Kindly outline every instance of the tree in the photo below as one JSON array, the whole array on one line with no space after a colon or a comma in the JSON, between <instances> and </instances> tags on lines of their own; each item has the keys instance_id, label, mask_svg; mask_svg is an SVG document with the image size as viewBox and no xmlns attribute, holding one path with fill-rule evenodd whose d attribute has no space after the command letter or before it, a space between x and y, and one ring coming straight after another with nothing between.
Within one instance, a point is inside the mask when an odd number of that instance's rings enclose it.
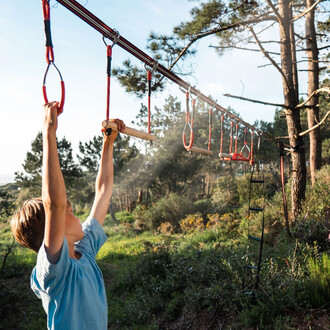
<instances>
[{"instance_id":1,"label":"tree","mask_svg":"<svg viewBox=\"0 0 330 330\"><path fill-rule=\"evenodd\" d=\"M42 175L42 157L43 153L42 144L42 134L40 131L31 144L31 151L27 152L24 163L22 164L24 171L18 172L20 171L15 172L15 181L25 193L24 198L29 198L41 195ZM81 171L79 167L75 162L73 158L71 143L64 137L60 140L57 140L58 151L59 159L68 194L69 195L80 189L79 179L81 178Z\"/></svg>"},{"instance_id":2,"label":"tree","mask_svg":"<svg viewBox=\"0 0 330 330\"><path fill-rule=\"evenodd\" d=\"M304 143L303 138L299 135L302 131L300 119L299 97L298 76L294 22L298 18L293 16L293 6L297 4L289 0L283 0L273 4L271 0L263 1L249 1L243 0L226 2L219 0L209 0L201 3L199 7L193 8L191 12L192 21L182 23L173 29L174 35L170 37L152 35L152 40L149 48L154 51L160 60L166 58L162 54L167 53L173 48L175 54L180 54L169 67L173 69L179 58L184 58L196 42L202 38L212 35L218 38L218 45L213 47L221 54L228 49L237 49L255 51L260 50L282 76L283 93L284 97L283 107L285 111L291 155L292 171L292 219L296 218L299 213L301 204L305 196L306 180L306 168ZM277 22L279 29L279 40L263 41L261 37L262 33L274 25ZM279 52L271 52L266 50L264 44L280 44ZM170 47L175 39L177 43L184 42L181 49ZM249 47L251 43L255 44L258 48ZM279 60L274 60L273 56L279 56ZM299 2L295 8L301 9ZM302 18L308 9L300 15Z\"/></svg>"},{"instance_id":3,"label":"tree","mask_svg":"<svg viewBox=\"0 0 330 330\"><path fill-rule=\"evenodd\" d=\"M131 144L131 139L129 136L118 134L114 144L113 160L115 177L114 175L114 190L123 191L126 196L128 192L132 192L132 187L127 184L134 176L134 171L131 171L132 161L138 157L139 152L135 145L136 144ZM82 191L80 199L90 204L93 200L94 194L94 185L100 161L103 142L103 136L94 136L91 140L84 143L79 142L79 153L77 156L81 167L85 169L84 176L86 182ZM114 219L114 216L112 202L110 202L110 211Z\"/></svg>"},{"instance_id":4,"label":"tree","mask_svg":"<svg viewBox=\"0 0 330 330\"><path fill-rule=\"evenodd\" d=\"M319 89L319 60L316 34L314 9L306 13L305 24L306 52L308 59L308 96L312 96L313 92ZM311 181L314 185L316 178L316 170L321 168L322 151L321 132L320 127L318 127L310 132L310 156L309 154L310 162ZM319 95L316 94L310 98L309 104L311 108L307 110L308 114L308 127L311 128L319 122ZM314 0L306 0L306 4L307 8L312 7L315 2Z\"/></svg>"}]
</instances>

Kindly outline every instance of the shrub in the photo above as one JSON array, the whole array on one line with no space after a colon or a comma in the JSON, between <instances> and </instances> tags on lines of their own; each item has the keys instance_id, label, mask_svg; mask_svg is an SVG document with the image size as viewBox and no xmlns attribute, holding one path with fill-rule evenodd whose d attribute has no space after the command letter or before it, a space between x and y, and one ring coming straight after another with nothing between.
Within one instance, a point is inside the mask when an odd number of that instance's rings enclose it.
<instances>
[{"instance_id":1,"label":"shrub","mask_svg":"<svg viewBox=\"0 0 330 330\"><path fill-rule=\"evenodd\" d=\"M217 179L216 186L213 191L212 196L212 201L215 207L219 213L224 213L230 209L234 206L237 206L240 197L237 190L237 181L234 176L231 175L227 177L221 177Z\"/></svg>"},{"instance_id":2,"label":"shrub","mask_svg":"<svg viewBox=\"0 0 330 330\"><path fill-rule=\"evenodd\" d=\"M169 222L173 227L175 231L180 229L179 221L183 218L188 214L193 211L193 204L191 200L186 197L173 193L169 194L169 195L162 198L153 204L149 209L137 208L133 211L133 218L141 224L152 230L156 230L162 223Z\"/></svg>"},{"instance_id":3,"label":"shrub","mask_svg":"<svg viewBox=\"0 0 330 330\"><path fill-rule=\"evenodd\" d=\"M313 245L314 240L325 251L328 247L327 237L330 226L328 219L330 211L329 199L330 193L330 165L327 165L317 172L317 180L313 187L310 185L307 186L306 197L302 207L301 217L305 217L293 227L293 234L301 241Z\"/></svg>"},{"instance_id":4,"label":"shrub","mask_svg":"<svg viewBox=\"0 0 330 330\"><path fill-rule=\"evenodd\" d=\"M134 222L132 214L126 211L122 211L120 212L116 212L115 216L118 221L122 223L125 222L132 223Z\"/></svg>"},{"instance_id":5,"label":"shrub","mask_svg":"<svg viewBox=\"0 0 330 330\"><path fill-rule=\"evenodd\" d=\"M323 253L319 259L315 258L308 258L307 263L308 261L308 267L310 275L310 282L307 290L307 294L313 307L317 307L316 308L328 303L330 295L330 276L329 278L330 270L330 261L329 257L327 253Z\"/></svg>"},{"instance_id":6,"label":"shrub","mask_svg":"<svg viewBox=\"0 0 330 330\"><path fill-rule=\"evenodd\" d=\"M237 214L233 212L234 213L227 213L220 216L219 215L218 213L214 214L209 214L208 217L209 220L206 226L208 228L218 228L225 231L229 232L236 231L236 230L239 226L240 221L237 218Z\"/></svg>"},{"instance_id":7,"label":"shrub","mask_svg":"<svg viewBox=\"0 0 330 330\"><path fill-rule=\"evenodd\" d=\"M215 210L211 199L204 199L200 200L197 200L194 204L194 212L197 213L201 213L202 216L204 221L204 224L206 224L208 220L207 215L211 213L215 212Z\"/></svg>"},{"instance_id":8,"label":"shrub","mask_svg":"<svg viewBox=\"0 0 330 330\"><path fill-rule=\"evenodd\" d=\"M163 223L157 228L157 232L163 234L172 234L174 233L174 229L172 224L169 222L165 222Z\"/></svg>"},{"instance_id":9,"label":"shrub","mask_svg":"<svg viewBox=\"0 0 330 330\"><path fill-rule=\"evenodd\" d=\"M134 221L134 228L141 231L148 229L148 227L145 215L146 211L146 205L139 205L133 210L132 215L132 217Z\"/></svg>"},{"instance_id":10,"label":"shrub","mask_svg":"<svg viewBox=\"0 0 330 330\"><path fill-rule=\"evenodd\" d=\"M195 231L196 230L204 230L205 228L204 224L203 219L200 213L195 213L197 214L193 214L189 215L184 219L180 222L180 226L182 231L185 233L191 233Z\"/></svg>"}]
</instances>

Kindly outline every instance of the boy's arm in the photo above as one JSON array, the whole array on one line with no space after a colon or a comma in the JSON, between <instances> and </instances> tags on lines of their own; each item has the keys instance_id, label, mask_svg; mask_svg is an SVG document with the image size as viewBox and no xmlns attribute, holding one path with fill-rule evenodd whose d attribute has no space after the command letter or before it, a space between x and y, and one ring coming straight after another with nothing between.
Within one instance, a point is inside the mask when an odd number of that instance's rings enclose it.
<instances>
[{"instance_id":1,"label":"boy's arm","mask_svg":"<svg viewBox=\"0 0 330 330\"><path fill-rule=\"evenodd\" d=\"M97 176L95 186L95 197L93 205L91 212L91 216L97 220L102 226L103 224L108 210L110 199L112 194L113 188L113 178L114 174L113 169L113 148L114 142L117 136L118 132L112 131L110 136L104 138L100 165ZM119 131L123 131L125 129L125 125L120 119L116 119L112 121L114 121L117 125Z\"/></svg>"},{"instance_id":2,"label":"boy's arm","mask_svg":"<svg viewBox=\"0 0 330 330\"><path fill-rule=\"evenodd\" d=\"M65 217L67 204L66 191L63 176L61 170L58 156L56 136L57 122L57 116L58 102L51 102L44 106L43 144L43 160L42 183L42 198L45 211L45 227L44 242L45 248L49 262L55 263L59 260L64 238L65 228Z\"/></svg>"}]
</instances>

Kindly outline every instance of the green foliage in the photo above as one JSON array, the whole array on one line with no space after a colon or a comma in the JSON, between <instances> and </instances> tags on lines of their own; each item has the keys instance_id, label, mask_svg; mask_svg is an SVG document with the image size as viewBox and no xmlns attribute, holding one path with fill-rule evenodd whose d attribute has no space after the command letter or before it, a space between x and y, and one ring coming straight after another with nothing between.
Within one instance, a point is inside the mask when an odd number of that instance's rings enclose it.
<instances>
[{"instance_id":1,"label":"green foliage","mask_svg":"<svg viewBox=\"0 0 330 330\"><path fill-rule=\"evenodd\" d=\"M271 258L265 263L261 273L261 281L264 294L258 293L255 302L253 303L246 299L242 300L242 308L238 315L239 319L247 326L254 327L262 327L266 329L273 329L275 324L281 325L284 323L293 326L294 322L291 319L290 315L292 316L297 309L319 308L324 306L328 303L329 291L329 282L328 278L329 270L329 262L328 258L318 254L317 248L302 244L295 243L291 244L286 242L286 257L279 257L278 260ZM291 253L287 248L291 249Z\"/></svg>"},{"instance_id":2,"label":"green foliage","mask_svg":"<svg viewBox=\"0 0 330 330\"><path fill-rule=\"evenodd\" d=\"M180 227L183 233L191 233L198 230L204 230L205 228L204 221L203 223L203 218L200 213L195 213L197 214L191 214L189 215L185 218L180 221Z\"/></svg>"},{"instance_id":3,"label":"green foliage","mask_svg":"<svg viewBox=\"0 0 330 330\"><path fill-rule=\"evenodd\" d=\"M115 215L117 220L122 223L125 222L132 223L134 220L132 214L126 211L120 211L122 212L117 212Z\"/></svg>"},{"instance_id":4,"label":"green foliage","mask_svg":"<svg viewBox=\"0 0 330 330\"><path fill-rule=\"evenodd\" d=\"M322 158L324 163L326 164L330 164L330 138L324 140L322 144Z\"/></svg>"},{"instance_id":5,"label":"green foliage","mask_svg":"<svg viewBox=\"0 0 330 330\"><path fill-rule=\"evenodd\" d=\"M330 270L330 260L328 254L324 252L317 258L313 258L311 257L307 259L310 276L310 284L308 290L308 296L310 300L312 305L318 307L328 303L330 295L330 276L329 278Z\"/></svg>"},{"instance_id":6,"label":"green foliage","mask_svg":"<svg viewBox=\"0 0 330 330\"><path fill-rule=\"evenodd\" d=\"M119 67L112 69L112 73L119 81L128 93L133 92L139 97L142 97L146 93L147 89L147 78L146 71L136 66L132 65L130 60L125 60L123 63L123 67L119 68ZM157 87L161 90L159 91L163 90L163 83L158 82ZM160 76L161 75L155 72L154 77L159 80ZM152 88L155 89L155 86Z\"/></svg>"},{"instance_id":7,"label":"green foliage","mask_svg":"<svg viewBox=\"0 0 330 330\"><path fill-rule=\"evenodd\" d=\"M317 172L316 176L317 180L313 187L309 186L307 187L306 198L302 206L301 218L305 217L299 221L293 229L293 234L302 241L312 245L315 241L324 250L328 250L328 244L327 240L330 227L329 223L330 211L328 202L330 194L330 165L327 165Z\"/></svg>"},{"instance_id":8,"label":"green foliage","mask_svg":"<svg viewBox=\"0 0 330 330\"><path fill-rule=\"evenodd\" d=\"M193 204L190 199L186 197L178 195L174 193L170 193L169 195L164 197L160 199L156 202L149 208L141 212L141 208L137 208L137 209L133 211L133 218L137 221L144 223L146 227L152 230L156 230L162 223L167 222L171 223L173 227L177 230L179 229L179 221L187 214L193 209Z\"/></svg>"},{"instance_id":9,"label":"green foliage","mask_svg":"<svg viewBox=\"0 0 330 330\"><path fill-rule=\"evenodd\" d=\"M41 183L42 161L42 134L40 131L32 142L31 147L31 151L27 152L24 163L22 165L25 172L15 172L15 180L19 187L23 189L24 199L39 196L41 195ZM81 171L79 167L75 162L73 158L71 143L64 137L60 140L57 140L58 152L60 164L68 193L73 193L79 189L80 189L79 180L81 177Z\"/></svg>"},{"instance_id":10,"label":"green foliage","mask_svg":"<svg viewBox=\"0 0 330 330\"><path fill-rule=\"evenodd\" d=\"M15 203L14 197L11 193L4 190L0 188L0 222L7 221L9 216L11 216L14 210L14 205L15 207L14 201Z\"/></svg>"}]
</instances>

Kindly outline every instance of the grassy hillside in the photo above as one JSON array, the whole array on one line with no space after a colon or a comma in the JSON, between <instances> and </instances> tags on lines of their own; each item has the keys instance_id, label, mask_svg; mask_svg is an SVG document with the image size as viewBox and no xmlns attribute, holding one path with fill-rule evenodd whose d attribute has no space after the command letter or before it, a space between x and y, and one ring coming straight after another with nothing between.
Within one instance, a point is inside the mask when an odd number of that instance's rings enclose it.
<instances>
[{"instance_id":1,"label":"grassy hillside","mask_svg":"<svg viewBox=\"0 0 330 330\"><path fill-rule=\"evenodd\" d=\"M114 329L329 329L330 273L329 244L327 240L328 220L325 216L328 209L329 177L327 168L320 173L320 181L314 188L309 187L301 221L292 228L292 237L288 236L283 226L281 211L281 196L277 193L266 199L265 226L265 241L260 276L260 285L257 291L252 290L255 280L253 270L247 270L246 265L257 265L258 243L247 238L249 234L260 234L260 217L247 218L247 204L242 202L239 207L223 209L223 213L214 212L213 204L222 202L221 188L211 200L202 200L193 206L194 212L178 219L171 218L175 211L177 200L181 206L187 202L173 195L148 207L137 208L132 214L123 212L115 214L118 220L115 224L109 215L104 226L108 239L96 257L104 275L109 305L109 328ZM36 254L15 244L8 255L12 240L8 222L1 222L0 263L2 267L0 279L0 329L46 329L46 318L40 302L29 289L29 277L36 260ZM163 219L157 230L140 230L151 224L157 223ZM239 196L246 194L246 185L240 184ZM86 214L80 213L81 218L86 218Z\"/></svg>"}]
</instances>

